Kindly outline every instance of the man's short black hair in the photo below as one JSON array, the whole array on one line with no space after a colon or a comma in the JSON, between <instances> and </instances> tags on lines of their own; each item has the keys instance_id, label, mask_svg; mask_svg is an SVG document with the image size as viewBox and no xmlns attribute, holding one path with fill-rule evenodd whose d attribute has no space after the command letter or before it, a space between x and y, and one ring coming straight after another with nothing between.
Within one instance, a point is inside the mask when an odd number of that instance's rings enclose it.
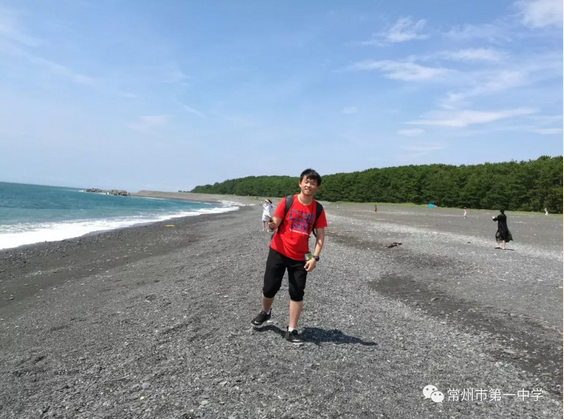
<instances>
[{"instance_id":1,"label":"man's short black hair","mask_svg":"<svg viewBox=\"0 0 564 419\"><path fill-rule=\"evenodd\" d=\"M314 170L310 168L308 168L301 173L300 177L300 181L301 183L304 178L304 177L311 180L315 180L317 181L317 185L320 186L322 181L321 176Z\"/></svg>"}]
</instances>

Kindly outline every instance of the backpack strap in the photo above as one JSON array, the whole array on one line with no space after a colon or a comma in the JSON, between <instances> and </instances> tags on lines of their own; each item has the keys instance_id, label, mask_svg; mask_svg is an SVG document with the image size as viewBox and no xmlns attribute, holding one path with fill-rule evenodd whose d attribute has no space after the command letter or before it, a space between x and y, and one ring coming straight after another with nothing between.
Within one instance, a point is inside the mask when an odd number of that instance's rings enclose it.
<instances>
[{"instance_id":1,"label":"backpack strap","mask_svg":"<svg viewBox=\"0 0 564 419\"><path fill-rule=\"evenodd\" d=\"M316 225L319 218L323 210L323 206L318 202L316 200L316 216L314 222L312 231L315 237L317 237L317 232Z\"/></svg>"},{"instance_id":2,"label":"backpack strap","mask_svg":"<svg viewBox=\"0 0 564 419\"><path fill-rule=\"evenodd\" d=\"M286 215L291 207L293 203L293 199L294 195L287 195L285 199L285 205L284 216L282 220L282 223L284 220Z\"/></svg>"},{"instance_id":3,"label":"backpack strap","mask_svg":"<svg viewBox=\"0 0 564 419\"><path fill-rule=\"evenodd\" d=\"M288 195L287 197L286 195L285 202L284 213L281 221L279 225L277 230L276 230L275 234L278 233L280 227L284 221L286 216L292 205L294 195ZM274 233L271 237L271 240L274 236Z\"/></svg>"}]
</instances>

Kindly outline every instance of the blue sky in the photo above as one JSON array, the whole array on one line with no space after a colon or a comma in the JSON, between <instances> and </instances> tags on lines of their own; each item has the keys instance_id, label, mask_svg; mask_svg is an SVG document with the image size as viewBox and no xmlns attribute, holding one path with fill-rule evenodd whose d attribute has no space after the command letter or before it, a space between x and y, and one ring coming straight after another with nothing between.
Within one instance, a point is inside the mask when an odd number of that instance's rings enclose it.
<instances>
[{"instance_id":1,"label":"blue sky","mask_svg":"<svg viewBox=\"0 0 564 419\"><path fill-rule=\"evenodd\" d=\"M304 168L313 167L323 175L410 164L462 164L535 159L542 155L562 155L562 0L493 1L489 0L329 1L250 0L246 1L100 0L0 1L0 181L86 187L168 190L186 190L198 185L253 175L298 175Z\"/></svg>"}]
</instances>

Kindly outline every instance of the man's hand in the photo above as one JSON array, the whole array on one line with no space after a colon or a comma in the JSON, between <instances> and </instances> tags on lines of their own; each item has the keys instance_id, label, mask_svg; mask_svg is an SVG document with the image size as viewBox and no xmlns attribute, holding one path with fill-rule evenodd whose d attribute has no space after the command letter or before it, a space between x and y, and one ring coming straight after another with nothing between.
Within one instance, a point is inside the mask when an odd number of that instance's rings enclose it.
<instances>
[{"instance_id":1,"label":"man's hand","mask_svg":"<svg viewBox=\"0 0 564 419\"><path fill-rule=\"evenodd\" d=\"M272 231L276 230L280 224L282 220L279 218L274 216L269 219L268 224L269 229Z\"/></svg>"},{"instance_id":2,"label":"man's hand","mask_svg":"<svg viewBox=\"0 0 564 419\"><path fill-rule=\"evenodd\" d=\"M274 231L276 228L276 223L271 217L268 222L268 226L271 231Z\"/></svg>"},{"instance_id":3,"label":"man's hand","mask_svg":"<svg viewBox=\"0 0 564 419\"><path fill-rule=\"evenodd\" d=\"M315 270L316 264L316 260L312 258L306 262L305 267L306 272L311 272L314 268Z\"/></svg>"}]
</instances>

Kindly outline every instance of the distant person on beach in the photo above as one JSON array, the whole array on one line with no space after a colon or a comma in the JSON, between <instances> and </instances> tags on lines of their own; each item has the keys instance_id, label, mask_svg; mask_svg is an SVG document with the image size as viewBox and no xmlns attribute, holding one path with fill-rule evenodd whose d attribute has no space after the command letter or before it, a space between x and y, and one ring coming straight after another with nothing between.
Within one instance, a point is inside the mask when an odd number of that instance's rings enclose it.
<instances>
[{"instance_id":1,"label":"distant person on beach","mask_svg":"<svg viewBox=\"0 0 564 419\"><path fill-rule=\"evenodd\" d=\"M276 294L280 289L285 271L288 270L290 300L289 309L289 323L285 335L285 339L294 344L301 344L302 340L297 330L298 322L303 306L303 299L307 274L314 270L320 259L320 255L324 242L324 230L327 225L325 212L322 207L318 220L315 220L318 205L313 198L315 193L321 185L321 176L312 169L307 169L300 174L299 186L302 192L293 196L291 206L285 214L286 200L282 199L278 204L268 225L270 229L275 231L272 238L265 270L262 294L262 310L252 321L253 326L260 326L271 318L271 308ZM309 238L315 224L316 230L316 238L313 253L309 250Z\"/></svg>"},{"instance_id":2,"label":"distant person on beach","mask_svg":"<svg viewBox=\"0 0 564 419\"><path fill-rule=\"evenodd\" d=\"M272 201L269 199L265 199L262 205L263 210L262 217L262 232L267 231L267 229L268 223L271 217Z\"/></svg>"},{"instance_id":3,"label":"distant person on beach","mask_svg":"<svg viewBox=\"0 0 564 419\"><path fill-rule=\"evenodd\" d=\"M498 229L495 236L496 240L496 244L495 249L501 249L506 250L506 243L513 240L510 232L507 226L507 217L504 209L500 209L500 213L497 217L492 216L492 220L498 222ZM501 241L501 246L499 245Z\"/></svg>"},{"instance_id":4,"label":"distant person on beach","mask_svg":"<svg viewBox=\"0 0 564 419\"><path fill-rule=\"evenodd\" d=\"M464 218L467 218L467 209L465 206L463 210L464 211L463 216L464 214Z\"/></svg>"},{"instance_id":5,"label":"distant person on beach","mask_svg":"<svg viewBox=\"0 0 564 419\"><path fill-rule=\"evenodd\" d=\"M549 214L547 207L545 207L544 211L545 209L545 215L548 216Z\"/></svg>"}]
</instances>

